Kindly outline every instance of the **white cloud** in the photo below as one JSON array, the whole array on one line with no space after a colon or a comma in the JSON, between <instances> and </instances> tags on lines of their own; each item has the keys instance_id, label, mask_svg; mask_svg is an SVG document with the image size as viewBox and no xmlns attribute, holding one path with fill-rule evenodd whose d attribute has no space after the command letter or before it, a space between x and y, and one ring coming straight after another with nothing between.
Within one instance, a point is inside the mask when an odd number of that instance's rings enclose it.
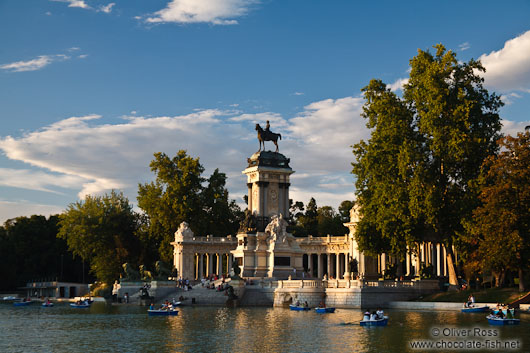
<instances>
[{"instance_id":1,"label":"white cloud","mask_svg":"<svg viewBox=\"0 0 530 353\"><path fill-rule=\"evenodd\" d=\"M0 69L7 70L13 72L35 71L41 69L50 64L54 61L53 56L46 55L42 55L34 59L26 61L19 61L7 64L0 65Z\"/></svg>"},{"instance_id":2,"label":"white cloud","mask_svg":"<svg viewBox=\"0 0 530 353\"><path fill-rule=\"evenodd\" d=\"M115 5L115 3L110 3L105 6L100 6L99 9L101 12L107 13L111 13L113 5L114 7Z\"/></svg>"},{"instance_id":3,"label":"white cloud","mask_svg":"<svg viewBox=\"0 0 530 353\"><path fill-rule=\"evenodd\" d=\"M230 25L239 23L234 18L240 17L247 14L251 5L258 2L257 0L203 0L199 1L195 0L173 0L167 4L167 7L154 13L152 17L147 17L145 21L149 23L167 23L171 22L178 23L208 23L218 25Z\"/></svg>"},{"instance_id":4,"label":"white cloud","mask_svg":"<svg viewBox=\"0 0 530 353\"><path fill-rule=\"evenodd\" d=\"M525 132L525 128L526 126L530 126L530 121L523 121L519 122L507 120L502 120L501 123L502 123L502 127L501 132L506 135L510 135L515 137L519 132L523 133Z\"/></svg>"},{"instance_id":5,"label":"white cloud","mask_svg":"<svg viewBox=\"0 0 530 353\"><path fill-rule=\"evenodd\" d=\"M460 51L464 51L470 48L470 46L469 42L465 42L459 45L459 47Z\"/></svg>"},{"instance_id":6,"label":"white cloud","mask_svg":"<svg viewBox=\"0 0 530 353\"><path fill-rule=\"evenodd\" d=\"M47 217L53 214L58 214L64 211L65 207L59 207L54 205L50 205L34 203L26 200L13 200L9 201L5 200L0 200L0 223L4 223L6 220L18 217L24 216L39 215L43 215Z\"/></svg>"},{"instance_id":7,"label":"white cloud","mask_svg":"<svg viewBox=\"0 0 530 353\"><path fill-rule=\"evenodd\" d=\"M294 92L293 94L297 96L300 96L305 94L302 92Z\"/></svg>"},{"instance_id":8,"label":"white cloud","mask_svg":"<svg viewBox=\"0 0 530 353\"><path fill-rule=\"evenodd\" d=\"M530 87L530 30L511 40L506 41L504 47L500 50L492 52L488 54L484 54L479 58L486 70L484 76L486 85L500 91L528 91Z\"/></svg>"},{"instance_id":9,"label":"white cloud","mask_svg":"<svg viewBox=\"0 0 530 353\"><path fill-rule=\"evenodd\" d=\"M68 7L78 8L87 9L93 9L87 4L86 4L84 0L52 0L50 1L59 2L68 3Z\"/></svg>"},{"instance_id":10,"label":"white cloud","mask_svg":"<svg viewBox=\"0 0 530 353\"><path fill-rule=\"evenodd\" d=\"M59 193L50 187L69 188L77 188L83 181L83 179L76 176L61 174L63 175L56 175L40 171L36 171L28 169L20 169L0 168L0 186L12 187L46 192Z\"/></svg>"},{"instance_id":11,"label":"white cloud","mask_svg":"<svg viewBox=\"0 0 530 353\"><path fill-rule=\"evenodd\" d=\"M153 153L161 151L172 156L180 149L185 149L191 157L200 157L208 175L217 167L228 176L227 185L233 198L246 194L245 177L240 173L246 166L246 159L259 148L253 124L270 120L272 130L282 133L283 137L280 143L280 151L292 159L291 165L297 173L293 175L292 199L305 201L306 195L316 197L320 205L331 205L335 207L344 199L350 199L353 192L353 178L350 174L352 154L349 146L367 135L364 123L359 116L362 98L347 97L335 100L330 99L309 104L299 116L289 120L276 113L245 114L234 116L234 111L203 110L180 116L164 117L126 116L121 124L108 124L100 123L101 116L96 114L67 118L19 137L8 136L0 139L0 149L10 159L20 161L39 169L33 172L1 169L0 185L63 193L67 189L76 190L79 198L83 198L87 194L101 194L114 189L122 189L132 202L136 199L137 185L153 179L149 166ZM266 146L272 150L272 145L269 141Z\"/></svg>"},{"instance_id":12,"label":"white cloud","mask_svg":"<svg viewBox=\"0 0 530 353\"><path fill-rule=\"evenodd\" d=\"M394 92L400 90L402 91L405 84L406 85L409 81L409 79L407 78L399 78L401 79L397 79L394 83L387 85L387 86L390 90Z\"/></svg>"},{"instance_id":13,"label":"white cloud","mask_svg":"<svg viewBox=\"0 0 530 353\"><path fill-rule=\"evenodd\" d=\"M30 60L26 61L19 61L11 63L5 64L0 65L0 69L2 69L11 72L17 72L34 71L42 69L47 66L54 62L63 61L71 59L71 56L63 54L56 54L52 55L43 55L39 56L35 59ZM79 48L71 48L67 51L77 50Z\"/></svg>"}]
</instances>

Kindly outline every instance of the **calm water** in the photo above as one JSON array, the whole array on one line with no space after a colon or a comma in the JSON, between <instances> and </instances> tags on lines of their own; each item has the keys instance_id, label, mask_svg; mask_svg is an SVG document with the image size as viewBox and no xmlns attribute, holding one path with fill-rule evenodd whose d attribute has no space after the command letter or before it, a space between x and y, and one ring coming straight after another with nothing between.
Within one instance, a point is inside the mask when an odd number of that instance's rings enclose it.
<instances>
[{"instance_id":1,"label":"calm water","mask_svg":"<svg viewBox=\"0 0 530 353\"><path fill-rule=\"evenodd\" d=\"M74 309L65 304L59 304L50 308L43 308L35 304L28 307L15 307L10 304L1 303L0 308L0 352L211 352L409 352L408 343L416 339L431 340L433 328L448 329L452 327L462 329L482 328L496 330L498 336L489 339L502 340L519 340L522 347L519 352L530 352L530 315L523 314L520 326L502 327L488 326L484 314L462 314L457 312L389 311L390 321L387 327L362 328L357 323L362 317L361 311L353 309L339 309L333 314L317 314L313 312L296 312L281 308L242 308L234 309L211 307L182 307L177 317L148 317L145 307L129 306L110 306L97 302L89 309ZM447 341L461 340L453 335L444 337L442 333L437 339L443 338ZM504 351L502 348L489 351Z\"/></svg>"}]
</instances>

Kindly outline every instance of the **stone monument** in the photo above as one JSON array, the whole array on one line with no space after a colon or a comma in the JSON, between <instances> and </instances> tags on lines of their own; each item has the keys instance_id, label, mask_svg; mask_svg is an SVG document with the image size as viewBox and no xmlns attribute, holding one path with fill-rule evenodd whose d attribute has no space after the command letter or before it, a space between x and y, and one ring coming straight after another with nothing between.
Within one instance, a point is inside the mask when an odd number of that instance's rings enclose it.
<instances>
[{"instance_id":1,"label":"stone monument","mask_svg":"<svg viewBox=\"0 0 530 353\"><path fill-rule=\"evenodd\" d=\"M260 150L247 159L248 164L243 173L247 176L248 198L248 209L237 236L238 242L237 248L231 252L241 269L242 277L269 277L286 278L290 275L303 272L302 251L291 234L287 233L287 219L289 219L289 197L290 175L294 173L289 165L290 159L278 152L277 140L282 135L273 133L267 127L264 131L258 124L256 128L260 144ZM273 141L277 147L275 152L261 150L261 144L266 141Z\"/></svg>"}]
</instances>

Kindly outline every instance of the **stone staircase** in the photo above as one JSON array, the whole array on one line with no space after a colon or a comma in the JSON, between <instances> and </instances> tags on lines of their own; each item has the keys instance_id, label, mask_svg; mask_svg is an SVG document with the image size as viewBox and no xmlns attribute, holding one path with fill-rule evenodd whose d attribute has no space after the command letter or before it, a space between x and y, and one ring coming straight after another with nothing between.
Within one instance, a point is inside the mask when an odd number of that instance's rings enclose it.
<instances>
[{"instance_id":1,"label":"stone staircase","mask_svg":"<svg viewBox=\"0 0 530 353\"><path fill-rule=\"evenodd\" d=\"M181 296L185 298L182 302L182 305L203 305L224 306L228 298L223 290L220 292L214 289L207 289L206 285L211 283L207 281L204 287L199 283L193 286L191 290L186 291L180 288L168 293L165 297L159 296L155 297L157 302L163 302L166 300L172 301L174 298L177 302ZM222 283L222 279L212 282L216 288L218 286Z\"/></svg>"}]
</instances>

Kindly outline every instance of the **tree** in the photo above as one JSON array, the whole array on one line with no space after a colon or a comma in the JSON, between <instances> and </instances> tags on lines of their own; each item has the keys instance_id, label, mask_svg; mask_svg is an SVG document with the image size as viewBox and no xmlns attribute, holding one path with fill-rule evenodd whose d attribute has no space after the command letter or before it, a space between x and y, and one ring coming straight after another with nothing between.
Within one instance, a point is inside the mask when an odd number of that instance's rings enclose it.
<instances>
[{"instance_id":1,"label":"tree","mask_svg":"<svg viewBox=\"0 0 530 353\"><path fill-rule=\"evenodd\" d=\"M479 239L478 250L473 256L484 268L498 274L496 283L499 287L504 273L508 270L517 270L519 275L519 291L525 291L524 274L530 262L530 131L523 134L519 133L517 137L507 136L499 140L500 152L496 155L487 158L483 166L480 181L480 197L481 205L474 210L472 221L467 224L472 240Z\"/></svg>"},{"instance_id":2,"label":"tree","mask_svg":"<svg viewBox=\"0 0 530 353\"><path fill-rule=\"evenodd\" d=\"M315 199L312 197L306 206L306 211L303 216L299 216L299 222L300 226L304 229L304 233L308 235L319 236L318 229L318 218L317 220L318 212L318 207Z\"/></svg>"},{"instance_id":3,"label":"tree","mask_svg":"<svg viewBox=\"0 0 530 353\"><path fill-rule=\"evenodd\" d=\"M347 234L348 230L343 224L340 215L330 206L323 206L318 208L317 213L317 219L318 224L317 226L319 236L332 235L342 235Z\"/></svg>"},{"instance_id":4,"label":"tree","mask_svg":"<svg viewBox=\"0 0 530 353\"><path fill-rule=\"evenodd\" d=\"M213 173L207 180L203 178L204 167L199 163L199 158L193 158L187 155L186 151L180 150L171 160L165 153L155 153L150 166L156 177L154 182L139 185L138 198L138 205L145 213L148 219L147 233L150 238L156 245L161 259L171 264L173 260L173 250L170 244L174 239L174 233L182 222L187 221L194 232L199 235L225 236L236 232L243 214L234 200L230 200L226 186L226 175L217 169ZM208 183L204 187L203 183Z\"/></svg>"},{"instance_id":5,"label":"tree","mask_svg":"<svg viewBox=\"0 0 530 353\"><path fill-rule=\"evenodd\" d=\"M98 196L92 196L88 195L84 201L80 201L70 204L65 212L60 216L58 237L66 240L69 248L73 253L89 263L91 271L99 281L110 284L119 277L121 270L121 265L126 262L137 262L140 242L136 236L137 219L127 198L123 194L112 191L110 195Z\"/></svg>"},{"instance_id":6,"label":"tree","mask_svg":"<svg viewBox=\"0 0 530 353\"><path fill-rule=\"evenodd\" d=\"M502 104L500 98L483 88L483 79L478 73L485 71L480 62L472 60L466 63L458 63L455 54L438 43L435 56L428 51L419 50L418 55L410 61L411 70L409 80L405 86L402 99L393 94L379 81L373 81L364 90L366 101L362 114L369 120L367 125L372 130L372 138L367 144L363 141L354 146L355 161L353 172L358 178L356 183L362 218L357 234L361 244L373 250L391 249L400 253L414 241L429 240L443 243L446 247L450 284L457 285L452 249L455 242L463 233L463 221L469 217L477 202L477 195L470 186L477 177L482 163L486 157L495 153L497 149L496 141L499 136L500 122L498 111ZM375 237L382 239L371 245L366 239ZM376 231L376 235L365 232Z\"/></svg>"},{"instance_id":7,"label":"tree","mask_svg":"<svg viewBox=\"0 0 530 353\"><path fill-rule=\"evenodd\" d=\"M354 201L347 200L343 200L345 201L342 201L338 208L338 211L342 222L345 223L350 222L350 211L353 207L355 203Z\"/></svg>"},{"instance_id":8,"label":"tree","mask_svg":"<svg viewBox=\"0 0 530 353\"><path fill-rule=\"evenodd\" d=\"M194 159L188 156L185 151L181 150L171 159L164 153L155 153L150 165L151 170L156 174L156 180L150 183L140 184L137 198L139 207L145 212L149 220L148 233L157 246L161 259L168 263L172 263L173 257L173 250L170 244L174 239L174 233L182 222L186 221L195 232L201 218L202 207L200 194L204 180L201 175L204 170L198 158Z\"/></svg>"}]
</instances>

